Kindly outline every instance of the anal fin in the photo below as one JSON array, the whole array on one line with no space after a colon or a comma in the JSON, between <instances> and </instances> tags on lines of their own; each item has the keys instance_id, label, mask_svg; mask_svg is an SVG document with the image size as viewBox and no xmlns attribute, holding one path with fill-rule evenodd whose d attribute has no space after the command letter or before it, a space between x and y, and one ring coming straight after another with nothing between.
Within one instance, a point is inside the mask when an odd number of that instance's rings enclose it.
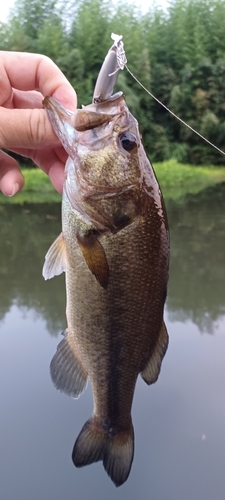
<instances>
[{"instance_id":1,"label":"anal fin","mask_svg":"<svg viewBox=\"0 0 225 500\"><path fill-rule=\"evenodd\" d=\"M64 334L65 334L65 338L61 341L53 358L50 365L50 372L53 383L57 389L65 393L74 398L78 398L85 388L87 384L87 374L83 368L83 367L75 352L74 346L73 345L66 330Z\"/></svg>"},{"instance_id":2,"label":"anal fin","mask_svg":"<svg viewBox=\"0 0 225 500\"><path fill-rule=\"evenodd\" d=\"M82 253L88 267L99 283L103 288L107 288L109 277L109 269L107 260L105 252L103 247L95 235L91 231L84 235L77 234L77 240Z\"/></svg>"},{"instance_id":3,"label":"anal fin","mask_svg":"<svg viewBox=\"0 0 225 500\"><path fill-rule=\"evenodd\" d=\"M158 378L160 372L162 361L167 349L169 339L166 326L163 320L157 342L152 353L151 354L150 358L141 374L141 376L145 382L149 385L155 382Z\"/></svg>"}]
</instances>

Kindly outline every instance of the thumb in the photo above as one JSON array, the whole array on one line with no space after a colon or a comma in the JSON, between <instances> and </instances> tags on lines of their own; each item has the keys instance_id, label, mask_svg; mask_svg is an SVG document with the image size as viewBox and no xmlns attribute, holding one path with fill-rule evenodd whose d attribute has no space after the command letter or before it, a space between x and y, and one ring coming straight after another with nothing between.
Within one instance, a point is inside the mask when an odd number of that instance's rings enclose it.
<instances>
[{"instance_id":1,"label":"thumb","mask_svg":"<svg viewBox=\"0 0 225 500\"><path fill-rule=\"evenodd\" d=\"M50 146L53 147L60 144L59 140L54 133L50 123L48 119L46 111L43 109L10 109L2 107L0 109L0 148L12 149L15 148L22 148L39 149Z\"/></svg>"}]
</instances>

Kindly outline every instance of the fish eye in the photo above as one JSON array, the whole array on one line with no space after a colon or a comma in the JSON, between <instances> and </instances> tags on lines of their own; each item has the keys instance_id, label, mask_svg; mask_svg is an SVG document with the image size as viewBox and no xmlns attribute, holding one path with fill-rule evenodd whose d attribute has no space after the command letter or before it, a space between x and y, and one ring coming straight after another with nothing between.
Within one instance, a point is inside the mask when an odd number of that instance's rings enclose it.
<instances>
[{"instance_id":1,"label":"fish eye","mask_svg":"<svg viewBox=\"0 0 225 500\"><path fill-rule=\"evenodd\" d=\"M122 134L119 137L120 142L124 150L129 151L127 152L135 151L133 150L137 149L137 140L134 134L130 132L126 132Z\"/></svg>"}]
</instances>

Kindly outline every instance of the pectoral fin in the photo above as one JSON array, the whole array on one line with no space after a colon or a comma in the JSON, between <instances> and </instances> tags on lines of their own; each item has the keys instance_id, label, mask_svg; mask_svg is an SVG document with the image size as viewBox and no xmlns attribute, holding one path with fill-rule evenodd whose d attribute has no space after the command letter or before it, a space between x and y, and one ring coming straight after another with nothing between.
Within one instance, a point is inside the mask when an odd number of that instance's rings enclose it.
<instances>
[{"instance_id":1,"label":"pectoral fin","mask_svg":"<svg viewBox=\"0 0 225 500\"><path fill-rule=\"evenodd\" d=\"M149 385L155 382L158 378L160 372L162 361L167 349L168 345L168 335L166 327L163 320L158 340L147 364L144 369L141 373L141 376L145 382Z\"/></svg>"},{"instance_id":2,"label":"pectoral fin","mask_svg":"<svg viewBox=\"0 0 225 500\"><path fill-rule=\"evenodd\" d=\"M103 247L97 238L93 233L94 232L90 232L85 235L77 235L77 240L82 253L88 267L99 283L103 288L107 288L109 277L109 269L107 260L105 252Z\"/></svg>"},{"instance_id":3,"label":"pectoral fin","mask_svg":"<svg viewBox=\"0 0 225 500\"><path fill-rule=\"evenodd\" d=\"M66 247L64 237L62 232L53 243L49 249L45 257L45 261L42 272L43 276L45 280L53 278L55 276L60 274L66 270Z\"/></svg>"}]
</instances>

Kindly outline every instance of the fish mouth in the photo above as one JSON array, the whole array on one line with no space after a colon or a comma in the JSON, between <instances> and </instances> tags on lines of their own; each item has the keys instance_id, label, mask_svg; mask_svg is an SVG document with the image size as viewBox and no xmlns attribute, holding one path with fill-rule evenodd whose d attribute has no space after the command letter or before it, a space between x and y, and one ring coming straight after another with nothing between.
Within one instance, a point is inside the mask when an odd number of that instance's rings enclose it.
<instances>
[{"instance_id":1,"label":"fish mouth","mask_svg":"<svg viewBox=\"0 0 225 500\"><path fill-rule=\"evenodd\" d=\"M75 113L73 127L79 132L95 129L105 124L112 122L117 118L124 114L125 110L124 96L122 92L118 92L106 100L98 103L94 103L81 109L77 109Z\"/></svg>"},{"instance_id":2,"label":"fish mouth","mask_svg":"<svg viewBox=\"0 0 225 500\"><path fill-rule=\"evenodd\" d=\"M118 92L106 100L82 107L82 109L76 109L75 113L66 109L55 99L53 97L47 96L43 99L43 105L51 117L53 123L58 122L67 123L73 127L78 132L82 132L94 129L112 121L115 117L124 113L125 106L124 105L124 97L122 92Z\"/></svg>"},{"instance_id":3,"label":"fish mouth","mask_svg":"<svg viewBox=\"0 0 225 500\"><path fill-rule=\"evenodd\" d=\"M76 113L75 111L75 113L65 108L54 98L50 96L46 96L42 101L43 107L47 110L48 114L49 117L54 129L58 129L58 123L63 124L67 123L69 127L70 126L74 128L74 121ZM61 139L61 135L59 138Z\"/></svg>"},{"instance_id":4,"label":"fish mouth","mask_svg":"<svg viewBox=\"0 0 225 500\"><path fill-rule=\"evenodd\" d=\"M55 98L48 96L47 96L43 99L42 103L44 108L51 112L55 110L57 111L57 114L61 115L62 118L65 118L72 117L74 114L75 113L63 107Z\"/></svg>"}]
</instances>

